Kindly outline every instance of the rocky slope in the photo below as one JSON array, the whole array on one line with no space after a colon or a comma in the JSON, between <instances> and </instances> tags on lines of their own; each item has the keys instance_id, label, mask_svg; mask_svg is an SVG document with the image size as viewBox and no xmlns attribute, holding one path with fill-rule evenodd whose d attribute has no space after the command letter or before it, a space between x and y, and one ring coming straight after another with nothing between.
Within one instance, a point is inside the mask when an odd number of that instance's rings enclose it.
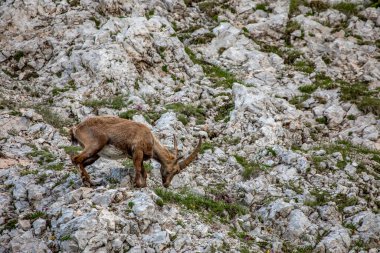
<instances>
[{"instance_id":1,"label":"rocky slope","mask_svg":"<svg viewBox=\"0 0 380 253\"><path fill-rule=\"evenodd\" d=\"M375 1L304 0L248 1L244 0L188 1L67 0L63 1L8 0L0 2L0 146L0 252L372 252L377 252L380 247L380 138L380 5ZM171 148L174 134L178 137L180 153L186 154L193 148L199 135L207 139L198 158L187 170L175 177L169 190L162 190L158 163L153 161L147 164L150 169L147 188L136 189L132 187L133 167L129 161L100 160L88 168L91 178L103 181L101 187L83 188L77 171L70 161L69 154L79 151L68 142L67 129L89 115L116 115L145 123L154 131L163 144Z\"/></svg>"}]
</instances>

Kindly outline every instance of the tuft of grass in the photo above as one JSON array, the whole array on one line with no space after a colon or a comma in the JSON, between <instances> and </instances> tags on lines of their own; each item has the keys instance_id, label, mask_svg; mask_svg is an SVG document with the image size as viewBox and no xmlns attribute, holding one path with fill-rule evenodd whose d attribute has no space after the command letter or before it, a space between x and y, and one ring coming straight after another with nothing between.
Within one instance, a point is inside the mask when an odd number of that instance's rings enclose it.
<instances>
[{"instance_id":1,"label":"tuft of grass","mask_svg":"<svg viewBox=\"0 0 380 253\"><path fill-rule=\"evenodd\" d=\"M34 175L38 174L38 170L33 170L25 169L27 170L22 170L20 173L21 176L25 176L30 174Z\"/></svg>"},{"instance_id":2,"label":"tuft of grass","mask_svg":"<svg viewBox=\"0 0 380 253\"><path fill-rule=\"evenodd\" d=\"M206 118L206 114L205 110L201 107L200 106L196 107L192 105L188 104L186 105L182 103L175 103L167 105L166 104L166 109L175 111L178 115L178 120L179 120L185 125L189 122L189 118L191 117L195 117L197 121L197 124L202 124L204 123Z\"/></svg>"},{"instance_id":3,"label":"tuft of grass","mask_svg":"<svg viewBox=\"0 0 380 253\"><path fill-rule=\"evenodd\" d=\"M350 17L350 16L357 15L358 11L357 6L355 3L345 2L342 1L342 2L336 4L332 6L335 9L341 12Z\"/></svg>"},{"instance_id":4,"label":"tuft of grass","mask_svg":"<svg viewBox=\"0 0 380 253\"><path fill-rule=\"evenodd\" d=\"M358 203L358 199L355 197L348 197L347 195L340 193L334 199L335 203L336 202L338 209L339 212L342 212L344 208L351 206L353 206L357 204Z\"/></svg>"},{"instance_id":5,"label":"tuft of grass","mask_svg":"<svg viewBox=\"0 0 380 253\"><path fill-rule=\"evenodd\" d=\"M310 74L314 72L315 68L315 64L311 61L307 60L302 60L304 61L296 61L293 66L294 66L295 70L304 72Z\"/></svg>"},{"instance_id":6,"label":"tuft of grass","mask_svg":"<svg viewBox=\"0 0 380 253\"><path fill-rule=\"evenodd\" d=\"M327 125L328 121L327 117L325 116L318 118L315 119L317 123L318 122L319 124L323 124Z\"/></svg>"},{"instance_id":7,"label":"tuft of grass","mask_svg":"<svg viewBox=\"0 0 380 253\"><path fill-rule=\"evenodd\" d=\"M234 156L237 161L243 168L242 177L246 180L250 179L252 177L257 177L261 171L263 171L266 169L265 166L258 163L257 162L247 161L246 158L236 155Z\"/></svg>"},{"instance_id":8,"label":"tuft of grass","mask_svg":"<svg viewBox=\"0 0 380 253\"><path fill-rule=\"evenodd\" d=\"M54 112L48 107L45 105L39 105L35 107L36 112L41 115L44 121L49 124L56 128L58 128L60 129L66 126L68 126L72 124L72 122L70 119L66 119Z\"/></svg>"},{"instance_id":9,"label":"tuft of grass","mask_svg":"<svg viewBox=\"0 0 380 253\"><path fill-rule=\"evenodd\" d=\"M340 92L341 90L341 100L348 101L357 105L359 109L366 113L372 113L378 116L380 115L380 90L374 90L370 91L368 88L368 83L358 82L351 84L340 80L341 87Z\"/></svg>"},{"instance_id":10,"label":"tuft of grass","mask_svg":"<svg viewBox=\"0 0 380 253\"><path fill-rule=\"evenodd\" d=\"M66 153L67 154L71 156L72 155L73 155L77 154L83 150L83 148L79 146L63 146L59 148L63 148Z\"/></svg>"},{"instance_id":11,"label":"tuft of grass","mask_svg":"<svg viewBox=\"0 0 380 253\"><path fill-rule=\"evenodd\" d=\"M167 74L168 72L168 67L169 66L166 65L162 66L162 71L166 72Z\"/></svg>"},{"instance_id":12,"label":"tuft of grass","mask_svg":"<svg viewBox=\"0 0 380 253\"><path fill-rule=\"evenodd\" d=\"M272 12L271 11L269 8L269 4L267 3L258 3L257 5L256 3L255 10L260 10L268 12Z\"/></svg>"},{"instance_id":13,"label":"tuft of grass","mask_svg":"<svg viewBox=\"0 0 380 253\"><path fill-rule=\"evenodd\" d=\"M318 87L316 85L312 84L311 85L307 85L301 86L298 88L298 90L304 93L310 94L314 92Z\"/></svg>"},{"instance_id":14,"label":"tuft of grass","mask_svg":"<svg viewBox=\"0 0 380 253\"><path fill-rule=\"evenodd\" d=\"M88 19L94 22L97 29L101 28L100 27L100 23L101 24L100 20L99 20L94 16L93 16Z\"/></svg>"},{"instance_id":15,"label":"tuft of grass","mask_svg":"<svg viewBox=\"0 0 380 253\"><path fill-rule=\"evenodd\" d=\"M190 48L186 47L185 46L185 51L193 62L193 63L198 64L201 66L205 74L214 84L217 87L232 88L233 83L238 82L242 82L236 78L235 75L228 71L218 66L213 65L207 62L202 59L198 59L194 53L195 52L192 52Z\"/></svg>"},{"instance_id":16,"label":"tuft of grass","mask_svg":"<svg viewBox=\"0 0 380 253\"><path fill-rule=\"evenodd\" d=\"M43 218L47 217L47 213L40 211L36 211L36 212L28 214L25 217L26 219L34 221L35 220L39 218Z\"/></svg>"},{"instance_id":17,"label":"tuft of grass","mask_svg":"<svg viewBox=\"0 0 380 253\"><path fill-rule=\"evenodd\" d=\"M48 178L48 175L44 173L40 175L39 175L36 180L37 183L39 184L43 184L45 183L47 178Z\"/></svg>"},{"instance_id":18,"label":"tuft of grass","mask_svg":"<svg viewBox=\"0 0 380 253\"><path fill-rule=\"evenodd\" d=\"M44 164L54 162L52 161L56 160L56 157L46 149L38 150L34 148L28 155L28 156L33 157L37 157L38 159L38 164L42 165Z\"/></svg>"},{"instance_id":19,"label":"tuft of grass","mask_svg":"<svg viewBox=\"0 0 380 253\"><path fill-rule=\"evenodd\" d=\"M192 44L205 44L211 42L214 37L215 39L215 34L211 32L209 32L198 36L192 40Z\"/></svg>"},{"instance_id":20,"label":"tuft of grass","mask_svg":"<svg viewBox=\"0 0 380 253\"><path fill-rule=\"evenodd\" d=\"M62 171L64 167L64 163L60 162L60 163L46 165L48 166L44 167L48 170L58 171Z\"/></svg>"},{"instance_id":21,"label":"tuft of grass","mask_svg":"<svg viewBox=\"0 0 380 253\"><path fill-rule=\"evenodd\" d=\"M309 96L311 95L305 94L300 96L295 96L290 99L289 102L291 104L296 105L294 106L298 109L302 109L302 103L311 97Z\"/></svg>"},{"instance_id":22,"label":"tuft of grass","mask_svg":"<svg viewBox=\"0 0 380 253\"><path fill-rule=\"evenodd\" d=\"M310 191L310 193L313 197L314 195L314 200L309 200L304 202L304 206L305 205L312 207L321 206L325 205L331 200L331 196L330 193L324 190L320 190L314 189Z\"/></svg>"},{"instance_id":23,"label":"tuft of grass","mask_svg":"<svg viewBox=\"0 0 380 253\"><path fill-rule=\"evenodd\" d=\"M124 102L124 98L121 96L114 96L116 97L112 97L105 99L98 100L96 99L87 100L83 102L82 101L82 105L94 108L94 109L98 109L102 107L106 107L114 109L119 110L127 106L128 105Z\"/></svg>"},{"instance_id":24,"label":"tuft of grass","mask_svg":"<svg viewBox=\"0 0 380 253\"><path fill-rule=\"evenodd\" d=\"M137 112L137 110L131 109L133 110L124 111L126 112L119 113L119 117L121 118L128 119L132 119L133 117Z\"/></svg>"},{"instance_id":25,"label":"tuft of grass","mask_svg":"<svg viewBox=\"0 0 380 253\"><path fill-rule=\"evenodd\" d=\"M64 235L59 239L62 241L67 241L72 239L70 235Z\"/></svg>"},{"instance_id":26,"label":"tuft of grass","mask_svg":"<svg viewBox=\"0 0 380 253\"><path fill-rule=\"evenodd\" d=\"M215 148L214 149L214 144L210 142L203 142L201 146L201 148L200 153L203 154L204 154L206 150L210 150L210 148L213 152Z\"/></svg>"},{"instance_id":27,"label":"tuft of grass","mask_svg":"<svg viewBox=\"0 0 380 253\"><path fill-rule=\"evenodd\" d=\"M17 51L13 57L17 62L19 62L21 58L25 57L24 56L24 52L22 51Z\"/></svg>"},{"instance_id":28,"label":"tuft of grass","mask_svg":"<svg viewBox=\"0 0 380 253\"><path fill-rule=\"evenodd\" d=\"M8 220L6 224L1 228L0 229L0 233L1 235L2 231L6 230L10 230L15 229L18 222L17 219L11 219L9 220Z\"/></svg>"},{"instance_id":29,"label":"tuft of grass","mask_svg":"<svg viewBox=\"0 0 380 253\"><path fill-rule=\"evenodd\" d=\"M351 114L347 116L347 119L350 120L355 120L356 118L356 116Z\"/></svg>"},{"instance_id":30,"label":"tuft of grass","mask_svg":"<svg viewBox=\"0 0 380 253\"><path fill-rule=\"evenodd\" d=\"M185 206L187 209L199 212L203 212L206 211L210 214L214 216L224 217L227 213L230 219L238 215L242 215L248 212L247 208L239 204L227 203L223 201L217 201L205 196L198 195L190 192L186 190L182 190L179 194L171 191L160 188L156 188L155 193L161 198L164 203L176 203Z\"/></svg>"},{"instance_id":31,"label":"tuft of grass","mask_svg":"<svg viewBox=\"0 0 380 253\"><path fill-rule=\"evenodd\" d=\"M214 118L216 120L214 121L219 121L223 120L224 122L228 122L230 118L230 114L231 112L234 108L234 102L233 101L226 103L216 109L217 113Z\"/></svg>"}]
</instances>

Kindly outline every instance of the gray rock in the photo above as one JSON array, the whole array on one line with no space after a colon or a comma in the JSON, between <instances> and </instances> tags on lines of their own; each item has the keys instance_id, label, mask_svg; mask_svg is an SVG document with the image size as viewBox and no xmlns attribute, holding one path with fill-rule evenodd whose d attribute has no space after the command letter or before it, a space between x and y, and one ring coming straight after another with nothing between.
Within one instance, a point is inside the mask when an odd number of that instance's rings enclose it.
<instances>
[{"instance_id":1,"label":"gray rock","mask_svg":"<svg viewBox=\"0 0 380 253\"><path fill-rule=\"evenodd\" d=\"M39 218L33 222L34 233L37 235L41 235L46 229L46 220Z\"/></svg>"},{"instance_id":2,"label":"gray rock","mask_svg":"<svg viewBox=\"0 0 380 253\"><path fill-rule=\"evenodd\" d=\"M349 233L346 229L342 228L338 228L336 227L325 237L318 243L315 249L315 252L333 252L342 253L347 252L351 244L350 234Z\"/></svg>"}]
</instances>

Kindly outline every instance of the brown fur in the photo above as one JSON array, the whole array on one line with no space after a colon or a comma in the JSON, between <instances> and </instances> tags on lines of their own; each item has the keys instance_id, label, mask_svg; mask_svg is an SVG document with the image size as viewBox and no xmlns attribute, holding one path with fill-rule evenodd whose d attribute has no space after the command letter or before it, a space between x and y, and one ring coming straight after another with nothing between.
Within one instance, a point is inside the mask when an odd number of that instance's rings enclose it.
<instances>
[{"instance_id":1,"label":"brown fur","mask_svg":"<svg viewBox=\"0 0 380 253\"><path fill-rule=\"evenodd\" d=\"M122 152L122 156L132 158L135 170L135 185L138 187L145 187L147 175L143 165L143 161L153 158L161 164L161 173L164 187L168 187L175 174L177 174L195 159L201 145L201 138L195 149L189 157L180 162L177 156L178 153L176 140L174 140L175 151L174 154L160 144L148 127L143 124L129 120L110 116L98 116L85 119L84 121L70 129L70 133L73 142L77 141L85 149L79 154L72 158L73 163L80 166L83 183L88 186L92 185L90 177L84 168L93 163L102 155L103 149L111 146Z\"/></svg>"}]
</instances>

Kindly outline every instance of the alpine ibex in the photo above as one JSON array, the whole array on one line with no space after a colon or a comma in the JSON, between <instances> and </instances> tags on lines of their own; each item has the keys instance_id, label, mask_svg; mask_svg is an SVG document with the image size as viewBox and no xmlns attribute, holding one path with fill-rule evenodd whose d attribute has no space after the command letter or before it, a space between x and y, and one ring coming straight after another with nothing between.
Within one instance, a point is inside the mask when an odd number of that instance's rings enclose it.
<instances>
[{"instance_id":1,"label":"alpine ibex","mask_svg":"<svg viewBox=\"0 0 380 253\"><path fill-rule=\"evenodd\" d=\"M161 164L161 174L164 187L168 187L173 177L186 167L196 158L201 146L201 137L197 146L187 158L180 161L181 157L178 157L178 151L176 138L174 136L174 151L173 153L163 146L160 143L152 133L148 127L143 124L129 120L111 116L98 116L85 119L84 121L70 129L71 138L73 143L78 142L84 148L82 152L72 158L73 163L79 166L83 183L87 186L93 186L85 167L93 163L100 157L111 159L132 158L135 170L135 187L146 187L147 172L144 168L143 161L153 158Z\"/></svg>"}]
</instances>

